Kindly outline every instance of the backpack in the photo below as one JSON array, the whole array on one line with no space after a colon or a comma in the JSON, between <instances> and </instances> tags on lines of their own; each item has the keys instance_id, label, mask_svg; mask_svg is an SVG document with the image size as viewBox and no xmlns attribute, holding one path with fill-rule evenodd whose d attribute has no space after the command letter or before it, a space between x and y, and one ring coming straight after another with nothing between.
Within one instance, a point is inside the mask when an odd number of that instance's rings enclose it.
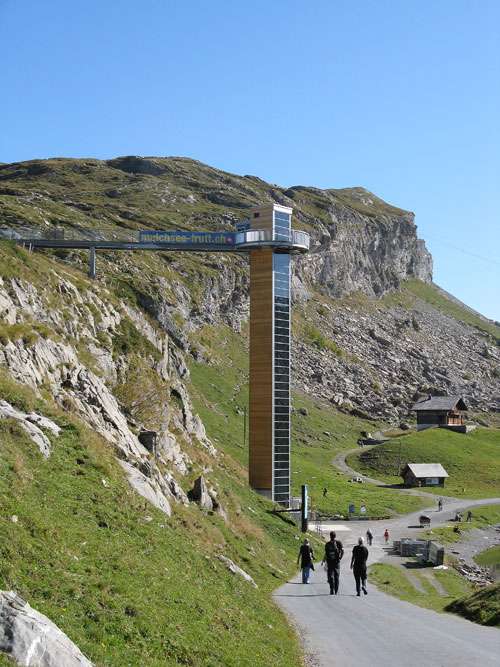
<instances>
[{"instance_id":1,"label":"backpack","mask_svg":"<svg viewBox=\"0 0 500 667\"><path fill-rule=\"evenodd\" d=\"M332 541L327 542L325 546L325 552L328 565L337 565L340 560L340 553L336 539Z\"/></svg>"}]
</instances>

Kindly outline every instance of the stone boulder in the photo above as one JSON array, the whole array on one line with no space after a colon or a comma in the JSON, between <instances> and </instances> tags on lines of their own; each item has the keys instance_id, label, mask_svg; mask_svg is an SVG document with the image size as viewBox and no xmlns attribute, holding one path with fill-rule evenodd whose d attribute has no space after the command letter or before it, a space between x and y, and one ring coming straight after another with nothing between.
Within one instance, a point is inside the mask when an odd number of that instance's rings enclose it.
<instances>
[{"instance_id":1,"label":"stone boulder","mask_svg":"<svg viewBox=\"0 0 500 667\"><path fill-rule=\"evenodd\" d=\"M43 458L47 460L50 456L51 448L51 443L49 439L37 424L49 430L56 435L59 435L60 427L50 420L34 413L26 414L17 410L4 400L0 400L0 419L11 418L18 420L21 427L26 431L33 442L38 447Z\"/></svg>"},{"instance_id":2,"label":"stone boulder","mask_svg":"<svg viewBox=\"0 0 500 667\"><path fill-rule=\"evenodd\" d=\"M171 515L171 510L170 505L163 491L152 477L148 477L135 467L128 462L118 459L118 462L127 474L127 479L134 490L140 495L169 516Z\"/></svg>"},{"instance_id":3,"label":"stone boulder","mask_svg":"<svg viewBox=\"0 0 500 667\"><path fill-rule=\"evenodd\" d=\"M259 588L255 582L252 577L238 566L230 559L220 554L217 554L216 557L222 561L226 567L233 575L237 574L241 576L247 581L252 584L255 588Z\"/></svg>"},{"instance_id":4,"label":"stone boulder","mask_svg":"<svg viewBox=\"0 0 500 667\"><path fill-rule=\"evenodd\" d=\"M200 477L195 480L193 489L188 493L189 499L198 503L207 510L211 511L214 509L214 505L213 500L209 493L204 477L201 474Z\"/></svg>"},{"instance_id":5,"label":"stone boulder","mask_svg":"<svg viewBox=\"0 0 500 667\"><path fill-rule=\"evenodd\" d=\"M92 667L92 663L83 655L79 649L57 626L45 616L34 609L25 601L13 592L0 591L0 650L15 660L17 664L27 667Z\"/></svg>"}]
</instances>

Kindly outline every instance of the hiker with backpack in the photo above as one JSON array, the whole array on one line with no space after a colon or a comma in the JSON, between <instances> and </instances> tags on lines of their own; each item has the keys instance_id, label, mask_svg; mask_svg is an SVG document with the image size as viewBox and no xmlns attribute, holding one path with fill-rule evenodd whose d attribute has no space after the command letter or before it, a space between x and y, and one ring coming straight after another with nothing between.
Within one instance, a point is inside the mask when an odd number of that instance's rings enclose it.
<instances>
[{"instance_id":1,"label":"hiker with backpack","mask_svg":"<svg viewBox=\"0 0 500 667\"><path fill-rule=\"evenodd\" d=\"M338 594L340 573L340 562L344 554L343 544L338 540L336 540L336 535L335 531L330 531L330 541L325 544L325 553L322 562L322 566L326 561L327 569L327 578L330 588L330 595Z\"/></svg>"}]
</instances>

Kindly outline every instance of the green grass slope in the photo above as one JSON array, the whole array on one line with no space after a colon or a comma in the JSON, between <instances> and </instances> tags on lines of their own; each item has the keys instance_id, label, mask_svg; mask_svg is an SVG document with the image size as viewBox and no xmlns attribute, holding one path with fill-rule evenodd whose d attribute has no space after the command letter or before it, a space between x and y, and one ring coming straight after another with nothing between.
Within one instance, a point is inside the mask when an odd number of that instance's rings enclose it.
<instances>
[{"instance_id":1,"label":"green grass slope","mask_svg":"<svg viewBox=\"0 0 500 667\"><path fill-rule=\"evenodd\" d=\"M416 605L439 612L451 611L448 607L458 599L466 597L472 593L474 587L451 568L447 570L432 571L432 575L444 591L444 595L438 592L430 580L417 569L412 570L412 576L416 578L423 591L417 590L404 573L398 567L384 563L376 563L370 568L368 577L370 582L375 584L379 589L388 594Z\"/></svg>"},{"instance_id":2,"label":"green grass slope","mask_svg":"<svg viewBox=\"0 0 500 667\"><path fill-rule=\"evenodd\" d=\"M50 436L54 451L46 462L15 420L0 420L0 589L14 590L56 623L96 665L162 665L166 663L190 665L296 665L300 652L294 632L270 598L270 591L295 571L297 543L295 527L268 513L269 504L251 492L229 461L220 466L218 476L225 489L224 502L228 510L237 507L230 523L201 511L196 505L189 508L173 504L171 519L148 504L130 489L107 444L68 415L34 396L31 391L12 382L3 372L0 377L0 394L19 409L37 411L53 419L63 428L59 437ZM241 577L232 575L216 555L224 554L250 574L259 585L255 588Z\"/></svg>"},{"instance_id":3,"label":"green grass slope","mask_svg":"<svg viewBox=\"0 0 500 667\"><path fill-rule=\"evenodd\" d=\"M476 592L469 596L464 597L451 603L445 607L445 611L450 611L458 614L470 620L484 625L500 627L500 584L496 583L491 585Z\"/></svg>"},{"instance_id":4,"label":"green grass slope","mask_svg":"<svg viewBox=\"0 0 500 667\"><path fill-rule=\"evenodd\" d=\"M354 447L361 434L367 427L366 421L340 412L325 402L295 391L293 395L291 466L292 495L300 497L302 484L308 484L311 509L328 514L348 514L350 504L354 503L359 512L361 500L365 501L368 512L372 515L410 512L426 505L421 498L394 490L381 488L368 483L361 485L348 482L349 476L340 474L332 461L338 453ZM218 344L212 343L214 351L211 364L190 361L191 393L194 404L206 427L208 435L221 447L244 466L248 466L248 432L245 428L244 408L248 400L248 349L235 334L225 326L218 329ZM213 329L207 328L201 339L208 345ZM324 487L328 490L326 498L321 494ZM381 425L373 422L370 427L375 429Z\"/></svg>"},{"instance_id":5,"label":"green grass slope","mask_svg":"<svg viewBox=\"0 0 500 667\"><path fill-rule=\"evenodd\" d=\"M438 428L431 428L394 439L365 451L350 455L347 460L350 466L366 475L394 484L402 484L402 478L397 476L397 468L400 448L401 450L401 471L407 463L441 463L449 475L443 488L426 487L425 491L432 491L440 495L459 495L472 498L495 497L500 494L500 430L496 429L479 428L465 435Z\"/></svg>"}]
</instances>

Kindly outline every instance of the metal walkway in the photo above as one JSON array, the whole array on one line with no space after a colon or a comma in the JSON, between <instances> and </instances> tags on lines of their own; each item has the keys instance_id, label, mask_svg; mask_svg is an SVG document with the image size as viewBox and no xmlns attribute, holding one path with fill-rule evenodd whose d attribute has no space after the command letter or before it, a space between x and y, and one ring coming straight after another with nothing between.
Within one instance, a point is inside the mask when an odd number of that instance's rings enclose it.
<instances>
[{"instance_id":1,"label":"metal walkway","mask_svg":"<svg viewBox=\"0 0 500 667\"><path fill-rule=\"evenodd\" d=\"M294 231L287 233L278 233L269 231L255 230L230 233L223 232L161 231L130 231L126 232L106 231L85 232L70 230L60 230L49 232L38 231L28 228L19 227L15 228L0 228L0 236L28 247L121 250L135 250L219 252L235 252L244 253L265 246L271 247L278 251L295 254L308 252L311 238L306 232Z\"/></svg>"}]
</instances>

